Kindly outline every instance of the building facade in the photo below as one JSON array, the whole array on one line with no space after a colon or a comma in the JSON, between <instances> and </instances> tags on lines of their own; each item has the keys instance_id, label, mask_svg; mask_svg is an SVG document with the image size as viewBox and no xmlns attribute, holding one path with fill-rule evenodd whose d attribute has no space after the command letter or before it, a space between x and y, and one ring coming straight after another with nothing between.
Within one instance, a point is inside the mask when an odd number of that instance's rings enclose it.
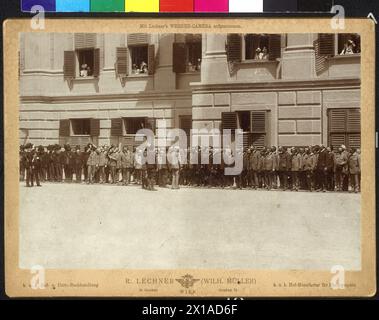
<instances>
[{"instance_id":1,"label":"building facade","mask_svg":"<svg viewBox=\"0 0 379 320\"><path fill-rule=\"evenodd\" d=\"M338 146L344 144L348 147L360 147L360 81L361 65L359 36L355 34L127 34L106 34L24 33L20 38L19 72L20 78L20 145L29 142L38 145L64 144L83 145L92 142L97 145L110 144L133 145L135 133L141 128L150 128L156 131L159 127L180 128L189 133L191 128L203 130L203 134L213 129L241 129L244 133L243 140L245 145L266 146L303 146L319 144ZM347 45L352 43L351 52L346 52Z\"/></svg>"}]
</instances>

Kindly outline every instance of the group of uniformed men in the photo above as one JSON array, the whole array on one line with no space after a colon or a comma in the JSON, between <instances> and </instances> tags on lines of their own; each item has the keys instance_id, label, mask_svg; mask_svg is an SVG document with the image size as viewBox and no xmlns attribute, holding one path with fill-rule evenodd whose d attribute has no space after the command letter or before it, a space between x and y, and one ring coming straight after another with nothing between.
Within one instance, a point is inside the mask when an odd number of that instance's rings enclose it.
<instances>
[{"instance_id":1,"label":"group of uniformed men","mask_svg":"<svg viewBox=\"0 0 379 320\"><path fill-rule=\"evenodd\" d=\"M173 147L155 150L155 163L142 161L147 155L147 151L129 147L103 146L97 147L89 143L83 152L79 145L72 149L70 145L51 145L47 147L40 146L36 147L29 143L20 147L20 180L26 180L26 187L33 186L35 181L38 187L41 181L113 184L129 185L131 183L140 184L144 189L155 191L156 184L163 188L170 184L172 189L178 189L180 185L206 187L268 189L323 191L360 191L360 175L361 171L360 150L353 148L348 149L343 145L334 150L330 147L318 146L284 148L268 147L264 148L250 147L240 151L237 158L242 159L242 167L238 174L230 175L225 174L225 168L236 166L234 162L224 160L233 157L231 149L218 149L210 147L200 148L201 147L188 148L186 153L187 161L181 161L181 152L178 147ZM197 164L192 160L198 158Z\"/></svg>"}]
</instances>

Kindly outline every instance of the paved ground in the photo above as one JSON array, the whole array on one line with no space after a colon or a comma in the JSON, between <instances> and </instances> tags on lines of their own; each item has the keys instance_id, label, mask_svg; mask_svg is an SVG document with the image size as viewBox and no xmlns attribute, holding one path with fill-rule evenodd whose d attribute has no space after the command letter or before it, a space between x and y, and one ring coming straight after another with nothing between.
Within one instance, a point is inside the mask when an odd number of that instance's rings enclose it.
<instances>
[{"instance_id":1,"label":"paved ground","mask_svg":"<svg viewBox=\"0 0 379 320\"><path fill-rule=\"evenodd\" d=\"M25 269L37 264L50 268L138 268L142 269L161 268L316 269L330 270L331 266L337 264L349 269L360 270L360 195L341 193L318 193L270 191L198 189L183 188L179 190L161 189L157 192L148 192L136 187L89 185L46 184L41 188L27 188L20 184L20 266Z\"/></svg>"}]
</instances>

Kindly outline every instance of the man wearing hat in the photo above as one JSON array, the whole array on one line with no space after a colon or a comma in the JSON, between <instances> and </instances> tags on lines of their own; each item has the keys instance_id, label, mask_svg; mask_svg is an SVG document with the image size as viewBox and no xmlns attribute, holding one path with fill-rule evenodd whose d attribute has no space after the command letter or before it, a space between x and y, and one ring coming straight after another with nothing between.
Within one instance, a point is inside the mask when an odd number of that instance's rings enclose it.
<instances>
[{"instance_id":1,"label":"man wearing hat","mask_svg":"<svg viewBox=\"0 0 379 320\"><path fill-rule=\"evenodd\" d=\"M25 175L26 187L31 187L32 175L32 171L31 173L32 167L32 145L31 143L27 143L24 148L21 161L23 164L24 169L25 171Z\"/></svg>"},{"instance_id":2,"label":"man wearing hat","mask_svg":"<svg viewBox=\"0 0 379 320\"><path fill-rule=\"evenodd\" d=\"M346 177L348 173L348 157L346 151L345 152L346 148L344 145L340 145L342 146L338 148L338 152L335 155L335 176L336 190L339 191L343 191L343 184Z\"/></svg>"},{"instance_id":3,"label":"man wearing hat","mask_svg":"<svg viewBox=\"0 0 379 320\"><path fill-rule=\"evenodd\" d=\"M359 180L359 176L361 169L361 163L360 156L357 152L356 148L351 148L351 154L348 160L348 164L350 177L350 182L352 189L355 193L359 192L359 187L360 185Z\"/></svg>"},{"instance_id":4,"label":"man wearing hat","mask_svg":"<svg viewBox=\"0 0 379 320\"><path fill-rule=\"evenodd\" d=\"M25 151L25 146L21 145L19 151L19 166L20 164L19 173L19 179L20 181L24 181L25 177L25 166L26 164L24 163L25 157L24 159Z\"/></svg>"},{"instance_id":5,"label":"man wearing hat","mask_svg":"<svg viewBox=\"0 0 379 320\"><path fill-rule=\"evenodd\" d=\"M30 173L31 181L31 187L35 186L34 185L34 180L39 188L40 187L41 187L40 181L41 163L41 159L39 155L38 151L33 148L31 152L31 175Z\"/></svg>"},{"instance_id":6,"label":"man wearing hat","mask_svg":"<svg viewBox=\"0 0 379 320\"><path fill-rule=\"evenodd\" d=\"M299 178L299 171L301 170L302 166L302 157L300 153L298 148L293 147L291 150L292 156L291 164L292 182L292 190L297 191L299 190L300 183Z\"/></svg>"},{"instance_id":7,"label":"man wearing hat","mask_svg":"<svg viewBox=\"0 0 379 320\"><path fill-rule=\"evenodd\" d=\"M91 146L90 153L87 163L88 171L88 179L87 183L89 184L93 184L94 182L95 175L98 168L99 162L99 156L97 152L96 153L97 148L95 146Z\"/></svg>"},{"instance_id":8,"label":"man wearing hat","mask_svg":"<svg viewBox=\"0 0 379 320\"><path fill-rule=\"evenodd\" d=\"M73 172L75 175L75 182L77 183L81 183L82 177L82 167L83 165L82 160L81 149L79 145L78 144L75 148L75 150L72 154L71 160L72 162L72 166Z\"/></svg>"},{"instance_id":9,"label":"man wearing hat","mask_svg":"<svg viewBox=\"0 0 379 320\"><path fill-rule=\"evenodd\" d=\"M322 145L320 145L317 161L317 191L321 191L325 192L327 188L327 152L326 148Z\"/></svg>"}]
</instances>

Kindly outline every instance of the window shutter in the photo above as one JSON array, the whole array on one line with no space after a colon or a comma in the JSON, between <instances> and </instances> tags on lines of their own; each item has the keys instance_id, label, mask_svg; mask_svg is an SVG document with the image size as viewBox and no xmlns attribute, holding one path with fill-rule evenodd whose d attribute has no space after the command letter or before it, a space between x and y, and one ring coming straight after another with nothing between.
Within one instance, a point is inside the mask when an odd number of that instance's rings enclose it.
<instances>
[{"instance_id":1,"label":"window shutter","mask_svg":"<svg viewBox=\"0 0 379 320\"><path fill-rule=\"evenodd\" d=\"M149 45L148 48L148 73L149 75L153 75L155 72L155 46L153 45Z\"/></svg>"},{"instance_id":2,"label":"window shutter","mask_svg":"<svg viewBox=\"0 0 379 320\"><path fill-rule=\"evenodd\" d=\"M268 50L269 54L269 60L275 60L281 57L281 35L279 34L271 34L269 37L269 46Z\"/></svg>"},{"instance_id":3,"label":"window shutter","mask_svg":"<svg viewBox=\"0 0 379 320\"><path fill-rule=\"evenodd\" d=\"M185 43L173 43L173 72L178 73L185 73L186 71L186 47Z\"/></svg>"},{"instance_id":4,"label":"window shutter","mask_svg":"<svg viewBox=\"0 0 379 320\"><path fill-rule=\"evenodd\" d=\"M74 36L75 49L79 49L94 48L96 47L96 34L94 33L76 33Z\"/></svg>"},{"instance_id":5,"label":"window shutter","mask_svg":"<svg viewBox=\"0 0 379 320\"><path fill-rule=\"evenodd\" d=\"M122 125L123 119L121 118L114 118L116 119L111 119L111 136L122 136L123 134L123 130Z\"/></svg>"},{"instance_id":6,"label":"window shutter","mask_svg":"<svg viewBox=\"0 0 379 320\"><path fill-rule=\"evenodd\" d=\"M242 135L242 146L240 145L238 146L242 149L245 149L249 147L252 143L253 134L252 134L248 132L243 132Z\"/></svg>"},{"instance_id":7,"label":"window shutter","mask_svg":"<svg viewBox=\"0 0 379 320\"><path fill-rule=\"evenodd\" d=\"M346 130L347 114L346 109L332 109L330 110L329 119L329 128L330 132L345 132Z\"/></svg>"},{"instance_id":8,"label":"window shutter","mask_svg":"<svg viewBox=\"0 0 379 320\"><path fill-rule=\"evenodd\" d=\"M131 33L127 35L127 44L128 46L133 45L149 44L149 34L145 33Z\"/></svg>"},{"instance_id":9,"label":"window shutter","mask_svg":"<svg viewBox=\"0 0 379 320\"><path fill-rule=\"evenodd\" d=\"M336 148L340 147L343 144L349 148L353 147L358 148L361 146L361 134L360 109L354 108L356 109L331 109L329 112L329 125L330 141L330 145Z\"/></svg>"},{"instance_id":10,"label":"window shutter","mask_svg":"<svg viewBox=\"0 0 379 320\"><path fill-rule=\"evenodd\" d=\"M256 147L261 148L265 147L266 145L267 127L266 123L267 121L267 112L265 111L252 111L251 114L251 125L252 131L251 144Z\"/></svg>"},{"instance_id":11,"label":"window shutter","mask_svg":"<svg viewBox=\"0 0 379 320\"><path fill-rule=\"evenodd\" d=\"M347 145L346 140L346 134L344 133L334 133L330 135L330 145L334 148L332 149L336 149L338 148L342 145Z\"/></svg>"},{"instance_id":12,"label":"window shutter","mask_svg":"<svg viewBox=\"0 0 379 320\"><path fill-rule=\"evenodd\" d=\"M266 134L259 134L253 133L252 136L252 143L251 143L254 147L261 148L265 147L266 145Z\"/></svg>"},{"instance_id":13,"label":"window shutter","mask_svg":"<svg viewBox=\"0 0 379 320\"><path fill-rule=\"evenodd\" d=\"M128 75L128 48L126 47L117 47L116 50L116 73L118 77L124 77Z\"/></svg>"},{"instance_id":14,"label":"window shutter","mask_svg":"<svg viewBox=\"0 0 379 320\"><path fill-rule=\"evenodd\" d=\"M155 133L156 123L156 119L154 118L145 118L145 125L144 125L146 129L150 129L151 130Z\"/></svg>"},{"instance_id":15,"label":"window shutter","mask_svg":"<svg viewBox=\"0 0 379 320\"><path fill-rule=\"evenodd\" d=\"M60 120L59 132L59 136L64 137L69 137L70 135L70 120Z\"/></svg>"},{"instance_id":16,"label":"window shutter","mask_svg":"<svg viewBox=\"0 0 379 320\"><path fill-rule=\"evenodd\" d=\"M93 136L99 136L100 134L100 120L98 119L90 119L90 135Z\"/></svg>"},{"instance_id":17,"label":"window shutter","mask_svg":"<svg viewBox=\"0 0 379 320\"><path fill-rule=\"evenodd\" d=\"M348 109L347 112L347 131L350 132L359 132L361 131L360 114L360 110L358 109Z\"/></svg>"},{"instance_id":18,"label":"window shutter","mask_svg":"<svg viewBox=\"0 0 379 320\"><path fill-rule=\"evenodd\" d=\"M251 114L251 124L252 132L265 133L266 133L266 111L252 111Z\"/></svg>"},{"instance_id":19,"label":"window shutter","mask_svg":"<svg viewBox=\"0 0 379 320\"><path fill-rule=\"evenodd\" d=\"M237 113L235 112L223 112L222 115L222 129L224 130L228 129L235 130L237 129Z\"/></svg>"},{"instance_id":20,"label":"window shutter","mask_svg":"<svg viewBox=\"0 0 379 320\"><path fill-rule=\"evenodd\" d=\"M94 50L94 57L93 76L95 77L99 77L100 73L100 48L99 50L98 48Z\"/></svg>"},{"instance_id":21,"label":"window shutter","mask_svg":"<svg viewBox=\"0 0 379 320\"><path fill-rule=\"evenodd\" d=\"M240 34L228 34L227 37L227 53L228 61L231 62L240 62L242 58L242 38Z\"/></svg>"},{"instance_id":22,"label":"window shutter","mask_svg":"<svg viewBox=\"0 0 379 320\"><path fill-rule=\"evenodd\" d=\"M326 57L320 54L320 40L319 38L314 41L315 59L315 69L317 74L318 74L325 70L327 67L328 66L327 59Z\"/></svg>"},{"instance_id":23,"label":"window shutter","mask_svg":"<svg viewBox=\"0 0 379 320\"><path fill-rule=\"evenodd\" d=\"M67 79L74 79L76 74L76 59L75 52L73 51L64 51L64 68L63 66L64 72L64 78Z\"/></svg>"},{"instance_id":24,"label":"window shutter","mask_svg":"<svg viewBox=\"0 0 379 320\"><path fill-rule=\"evenodd\" d=\"M319 54L323 56L334 56L335 54L335 35L333 34L319 34L318 37L320 47L319 50Z\"/></svg>"},{"instance_id":25,"label":"window shutter","mask_svg":"<svg viewBox=\"0 0 379 320\"><path fill-rule=\"evenodd\" d=\"M361 137L360 133L355 133L353 134L348 134L347 137L347 147L352 148L360 148L361 146Z\"/></svg>"}]
</instances>

